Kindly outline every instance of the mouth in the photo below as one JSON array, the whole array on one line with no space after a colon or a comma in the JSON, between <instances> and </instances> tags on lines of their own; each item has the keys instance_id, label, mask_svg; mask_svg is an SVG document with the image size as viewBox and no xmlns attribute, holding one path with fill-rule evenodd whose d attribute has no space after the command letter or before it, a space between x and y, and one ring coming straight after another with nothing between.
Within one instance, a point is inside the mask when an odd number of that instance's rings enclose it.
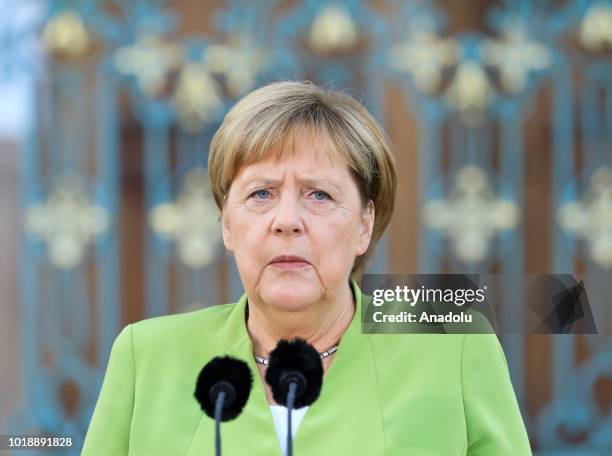
<instances>
[{"instance_id":1,"label":"mouth","mask_svg":"<svg viewBox=\"0 0 612 456\"><path fill-rule=\"evenodd\" d=\"M271 266L278 269L285 270L293 270L305 268L311 264L303 258L298 256L288 255L282 255L274 258L269 264Z\"/></svg>"}]
</instances>

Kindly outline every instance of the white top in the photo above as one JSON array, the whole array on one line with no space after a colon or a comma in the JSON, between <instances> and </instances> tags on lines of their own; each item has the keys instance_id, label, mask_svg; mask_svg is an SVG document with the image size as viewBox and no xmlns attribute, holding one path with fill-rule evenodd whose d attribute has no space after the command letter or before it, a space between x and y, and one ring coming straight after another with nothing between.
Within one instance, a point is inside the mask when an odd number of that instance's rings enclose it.
<instances>
[{"instance_id":1,"label":"white top","mask_svg":"<svg viewBox=\"0 0 612 456\"><path fill-rule=\"evenodd\" d=\"M285 456L287 449L287 407L280 405L269 405L273 418L282 452ZM292 436L294 440L299 424L300 424L309 406L306 406L299 409L293 409L292 414Z\"/></svg>"}]
</instances>

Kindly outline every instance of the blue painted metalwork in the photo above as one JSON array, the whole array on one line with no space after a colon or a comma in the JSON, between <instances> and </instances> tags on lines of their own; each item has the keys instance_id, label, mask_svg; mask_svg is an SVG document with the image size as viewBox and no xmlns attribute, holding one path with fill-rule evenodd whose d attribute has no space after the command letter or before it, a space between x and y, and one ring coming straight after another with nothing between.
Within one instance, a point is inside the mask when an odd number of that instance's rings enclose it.
<instances>
[{"instance_id":1,"label":"blue painted metalwork","mask_svg":"<svg viewBox=\"0 0 612 456\"><path fill-rule=\"evenodd\" d=\"M558 208L567 202L579 199L579 187L584 191L587 178L598 164L612 163L612 142L598 131L605 118L597 108L598 103L596 91L600 83L609 88L612 83L609 59L602 59L583 51L570 51L565 53L560 49L557 55L557 69L552 76L554 90L553 137L554 170L553 177L553 207ZM602 416L592 397L595 378L612 378L604 361L610 354L609 337L604 340L604 336L594 336L589 339L599 340L598 347L593 346L593 357L577 369L575 355L575 335L555 336L553 343L553 366L554 396L550 404L542 411L537 424L537 435L544 448L576 448L586 451L592 448L610 451L610 415ZM601 289L606 281L597 280L595 274L605 272L594 269L591 262L578 249L574 238L557 223L554 229L554 271L575 272L575 259L582 257L589 264L586 282L592 291L591 300L601 330L609 326L610 315L595 310L603 305ZM565 8L551 18L551 35L557 39L566 37L579 27L589 9L596 5L607 5L612 9L612 2L577 1L568 3ZM582 149L583 171L576 174L573 169L579 143ZM573 107L576 102L575 93L581 106L577 118L573 114ZM573 67L579 68L583 78L577 80L572 77ZM575 136L575 125L580 125L581 139ZM577 436L581 437L580 444L572 444L571 439ZM602 146L598 151L592 141Z\"/></svg>"},{"instance_id":2,"label":"blue painted metalwork","mask_svg":"<svg viewBox=\"0 0 612 456\"><path fill-rule=\"evenodd\" d=\"M89 420L100 386L100 367L95 367L88 361L86 352L91 343L96 343L98 366L104 366L112 343L120 328L118 247L120 233L116 229L97 237L93 256L86 254L75 268L63 269L50 262L47 256L48 247L26 232L22 237L22 250L20 278L21 286L23 363L22 376L25 401L10 419L11 432L22 434L26 432L47 432L57 435L72 435L78 448ZM48 86L41 80L37 86L36 102L45 101L46 108L37 112L32 132L22 152L20 174L22 206L27 211L43 202L52 191L55 179L69 174L91 186L83 188L85 195L109 214L112 220L117 220L119 197L118 174L118 131L116 123L116 89L113 77L108 72L108 67L103 59L98 68L97 92L90 92L85 85L85 75L68 63L50 68ZM92 12L96 5L92 2L73 3L51 3L47 17L51 18L68 6L82 7L81 13ZM91 339L90 316L93 311L90 290L95 285L97 292L97 342ZM66 410L60 398L64 388L74 388L77 392L78 402L74 411ZM91 15L101 25L103 15ZM61 454L79 454L74 448ZM96 172L92 171L88 157L95 164ZM96 128L89 122L93 116Z\"/></svg>"}]
</instances>

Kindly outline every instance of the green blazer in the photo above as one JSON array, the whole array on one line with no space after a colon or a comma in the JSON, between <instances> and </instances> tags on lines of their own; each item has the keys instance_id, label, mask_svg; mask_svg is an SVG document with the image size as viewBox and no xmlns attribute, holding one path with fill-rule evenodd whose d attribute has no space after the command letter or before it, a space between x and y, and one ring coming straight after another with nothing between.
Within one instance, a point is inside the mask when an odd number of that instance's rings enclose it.
<instances>
[{"instance_id":1,"label":"green blazer","mask_svg":"<svg viewBox=\"0 0 612 456\"><path fill-rule=\"evenodd\" d=\"M451 456L455 455L486 456L531 456L530 446L511 383L504 354L495 334L392 334L374 335L361 333L361 291L355 282L351 281L356 303L355 317L342 338L334 360L324 378L320 397L307 411L294 438L295 456L357 455L362 456ZM213 357L228 354L245 360L253 371L254 385L244 410L236 420L221 424L223 455L252 455L281 456L281 451L262 383L257 371L245 322L247 298L245 293L237 303L219 305L191 312L149 319L125 326L114 342L99 397L87 432L82 455L141 455L145 456L214 455L214 421L204 414L193 396L196 379L202 367Z\"/></svg>"}]
</instances>

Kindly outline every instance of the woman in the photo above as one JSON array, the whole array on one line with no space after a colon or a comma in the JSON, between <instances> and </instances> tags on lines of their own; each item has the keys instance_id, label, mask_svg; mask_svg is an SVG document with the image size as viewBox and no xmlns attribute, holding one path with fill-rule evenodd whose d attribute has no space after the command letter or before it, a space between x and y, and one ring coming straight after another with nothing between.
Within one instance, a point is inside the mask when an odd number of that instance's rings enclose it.
<instances>
[{"instance_id":1,"label":"woman","mask_svg":"<svg viewBox=\"0 0 612 456\"><path fill-rule=\"evenodd\" d=\"M303 455L472 455L516 456L532 454L509 378L505 357L495 335L371 335L360 333L361 292L354 278L362 272L391 217L396 186L395 166L385 135L363 106L349 96L300 82L279 82L262 87L244 98L231 109L212 141L209 158L209 174L214 198L220 210L224 245L234 256L245 291L237 303L221 305L193 312L150 319L126 326L114 343L102 389L86 437L83 455L192 455L213 454L214 422L203 414L193 396L195 381L202 366L215 356L228 354L246 360L254 375L253 390L241 415L222 428L224 455L282 455L283 417L264 380L265 359L281 338L302 337L320 352L333 352L323 357L324 379L319 399L308 408L296 411L299 426L294 436L294 452Z\"/></svg>"}]
</instances>

